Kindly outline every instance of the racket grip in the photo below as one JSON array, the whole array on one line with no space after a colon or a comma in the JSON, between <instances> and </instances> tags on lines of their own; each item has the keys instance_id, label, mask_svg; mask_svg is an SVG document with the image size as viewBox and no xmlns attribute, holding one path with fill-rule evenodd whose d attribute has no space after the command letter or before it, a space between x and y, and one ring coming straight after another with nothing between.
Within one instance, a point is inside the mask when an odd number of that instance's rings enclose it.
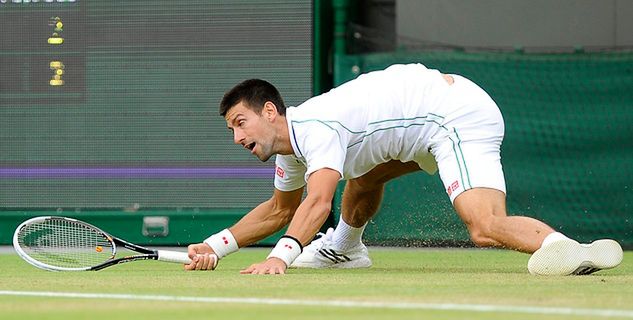
<instances>
[{"instance_id":1,"label":"racket grip","mask_svg":"<svg viewBox=\"0 0 633 320\"><path fill-rule=\"evenodd\" d=\"M187 253L185 252L170 251L162 250L157 250L158 258L157 260L161 261L170 262L176 263L189 264L192 262Z\"/></svg>"}]
</instances>

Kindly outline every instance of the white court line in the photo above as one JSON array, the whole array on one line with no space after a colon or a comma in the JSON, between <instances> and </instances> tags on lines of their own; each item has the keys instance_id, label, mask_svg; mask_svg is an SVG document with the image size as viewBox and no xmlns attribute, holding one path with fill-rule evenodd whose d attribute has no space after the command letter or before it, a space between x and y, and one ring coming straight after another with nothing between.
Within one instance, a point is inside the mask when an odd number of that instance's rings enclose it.
<instances>
[{"instance_id":1,"label":"white court line","mask_svg":"<svg viewBox=\"0 0 633 320\"><path fill-rule=\"evenodd\" d=\"M264 305L312 306L325 307L356 308L391 309L433 310L481 312L494 312L531 314L554 315L566 315L633 318L633 310L601 309L571 308L543 307L496 305L469 304L433 303L407 303L369 302L345 300L313 300L250 298L203 297L185 296L151 295L117 294L91 293L54 292L20 291L0 291L0 296L19 296L65 298L96 299L136 300L151 301L193 302L212 303L230 303Z\"/></svg>"}]
</instances>

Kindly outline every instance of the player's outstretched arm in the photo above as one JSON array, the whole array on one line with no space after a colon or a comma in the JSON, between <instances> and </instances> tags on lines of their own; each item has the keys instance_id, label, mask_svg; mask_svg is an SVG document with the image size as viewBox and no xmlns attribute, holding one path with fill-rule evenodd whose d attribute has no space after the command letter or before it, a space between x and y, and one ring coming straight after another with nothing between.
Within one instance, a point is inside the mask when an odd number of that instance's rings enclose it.
<instances>
[{"instance_id":1,"label":"player's outstretched arm","mask_svg":"<svg viewBox=\"0 0 633 320\"><path fill-rule=\"evenodd\" d=\"M286 192L275 189L272 197L268 200L255 208L229 229L233 234L240 247L244 247L255 243L280 230L290 222L300 204L304 188L300 188L296 190Z\"/></svg>"},{"instance_id":2,"label":"player's outstretched arm","mask_svg":"<svg viewBox=\"0 0 633 320\"><path fill-rule=\"evenodd\" d=\"M275 189L272 198L262 203L252 210L233 226L218 233L213 235L202 243L190 245L188 249L189 255L192 260L191 264L185 266L185 270L211 270L215 268L218 260L242 247L250 245L278 231L289 223L301 202L301 198L303 194L303 188L286 192Z\"/></svg>"},{"instance_id":3,"label":"player's outstretched arm","mask_svg":"<svg viewBox=\"0 0 633 320\"><path fill-rule=\"evenodd\" d=\"M303 244L307 244L314 236L326 220L330 212L332 200L336 189L337 184L341 176L339 172L328 168L324 168L316 171L309 176L308 181L308 192L307 196L298 208L291 222L287 232L279 241L265 262L252 265L240 272L244 274L284 274L287 268L297 256L301 253Z\"/></svg>"}]
</instances>

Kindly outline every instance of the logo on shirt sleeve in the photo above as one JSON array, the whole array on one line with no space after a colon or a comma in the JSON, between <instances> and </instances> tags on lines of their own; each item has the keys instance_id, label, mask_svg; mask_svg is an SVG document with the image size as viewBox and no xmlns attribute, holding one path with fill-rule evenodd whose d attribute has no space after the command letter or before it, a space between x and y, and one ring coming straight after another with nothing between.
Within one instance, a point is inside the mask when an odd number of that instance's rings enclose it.
<instances>
[{"instance_id":1,"label":"logo on shirt sleeve","mask_svg":"<svg viewBox=\"0 0 633 320\"><path fill-rule=\"evenodd\" d=\"M285 174L285 172L282 168L277 166L276 169L276 175L280 177L280 178L284 178Z\"/></svg>"}]
</instances>

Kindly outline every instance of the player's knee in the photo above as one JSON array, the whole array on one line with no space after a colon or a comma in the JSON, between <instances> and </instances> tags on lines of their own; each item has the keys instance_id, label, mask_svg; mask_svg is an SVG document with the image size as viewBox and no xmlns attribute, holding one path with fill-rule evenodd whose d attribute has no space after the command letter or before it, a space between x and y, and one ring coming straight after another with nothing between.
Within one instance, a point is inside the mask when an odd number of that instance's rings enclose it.
<instances>
[{"instance_id":1,"label":"player's knee","mask_svg":"<svg viewBox=\"0 0 633 320\"><path fill-rule=\"evenodd\" d=\"M489 219L483 219L479 221L473 222L468 223L467 225L471 241L478 247L487 247L494 246L496 243L494 236L491 231L492 220L493 218Z\"/></svg>"},{"instance_id":2,"label":"player's knee","mask_svg":"<svg viewBox=\"0 0 633 320\"><path fill-rule=\"evenodd\" d=\"M478 247L487 247L494 246L496 242L491 238L486 235L485 233L477 232L470 232L470 237L472 242Z\"/></svg>"}]
</instances>

